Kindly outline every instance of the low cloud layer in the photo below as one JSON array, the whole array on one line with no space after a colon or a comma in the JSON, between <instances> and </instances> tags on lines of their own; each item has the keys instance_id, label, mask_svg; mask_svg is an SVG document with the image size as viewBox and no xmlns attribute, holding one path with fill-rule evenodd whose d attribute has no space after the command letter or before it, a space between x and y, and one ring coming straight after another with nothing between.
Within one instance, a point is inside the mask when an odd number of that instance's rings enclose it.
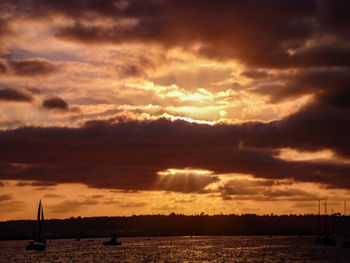
<instances>
[{"instance_id":1,"label":"low cloud layer","mask_svg":"<svg viewBox=\"0 0 350 263\"><path fill-rule=\"evenodd\" d=\"M200 192L208 185L216 181L215 174L232 173L251 174L257 178L280 179L293 179L298 181L320 183L330 187L350 189L348 174L350 170L349 164L340 162L286 161L276 157L279 148L290 148L302 151L318 151L326 148L332 150L335 154L346 158L350 157L348 133L349 121L348 114L339 115L339 111L312 105L284 120L267 123L249 123L237 125L217 125L213 126L192 124L182 121L173 122L163 119L156 121L129 121L114 123L110 121L101 121L91 122L80 128L27 128L0 132L2 167L0 179L36 180L57 183L66 183L70 182L83 183L95 187L134 190L163 190L183 192ZM158 172L171 168L183 169L189 167L212 171L215 175L204 175L196 174L163 179L160 184ZM325 116L327 113L331 119L326 123L328 128L324 130L325 118L317 122L317 116ZM35 149L36 155L32 155L31 149ZM336 120L332 114L338 115Z\"/></svg>"},{"instance_id":2,"label":"low cloud layer","mask_svg":"<svg viewBox=\"0 0 350 263\"><path fill-rule=\"evenodd\" d=\"M25 102L29 102L33 100L32 96L27 92L26 93L15 89L9 88L0 88L0 102L3 101Z\"/></svg>"}]
</instances>

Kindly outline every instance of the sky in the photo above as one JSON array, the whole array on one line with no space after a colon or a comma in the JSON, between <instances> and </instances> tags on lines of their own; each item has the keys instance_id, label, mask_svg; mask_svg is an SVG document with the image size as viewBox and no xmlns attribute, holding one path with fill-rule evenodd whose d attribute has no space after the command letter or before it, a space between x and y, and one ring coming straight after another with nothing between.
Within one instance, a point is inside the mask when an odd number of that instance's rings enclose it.
<instances>
[{"instance_id":1,"label":"sky","mask_svg":"<svg viewBox=\"0 0 350 263\"><path fill-rule=\"evenodd\" d=\"M1 0L0 5L0 220L35 218L38 201L42 200L46 218L64 218L80 216L124 216L144 214L168 214L172 212L187 214L246 214L295 214L318 213L318 199L328 199L328 212L344 212L344 201L350 197L350 19L350 2L346 0L215 0Z\"/></svg>"}]
</instances>

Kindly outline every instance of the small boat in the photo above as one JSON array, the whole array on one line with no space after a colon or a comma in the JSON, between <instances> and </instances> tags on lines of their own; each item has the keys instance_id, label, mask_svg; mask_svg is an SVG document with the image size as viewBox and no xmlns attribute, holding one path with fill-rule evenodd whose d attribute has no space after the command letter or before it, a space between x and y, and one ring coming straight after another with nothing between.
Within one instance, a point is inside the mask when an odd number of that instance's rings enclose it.
<instances>
[{"instance_id":1,"label":"small boat","mask_svg":"<svg viewBox=\"0 0 350 263\"><path fill-rule=\"evenodd\" d=\"M109 241L103 242L104 247L105 246L118 246L122 245L122 242L117 240L117 237L114 233L112 237Z\"/></svg>"},{"instance_id":2,"label":"small boat","mask_svg":"<svg viewBox=\"0 0 350 263\"><path fill-rule=\"evenodd\" d=\"M26 246L26 250L34 250L41 251L45 250L46 246L45 227L44 222L44 218L43 209L41 204L41 200L40 200L38 209L37 220L37 228L34 241L30 241L30 243Z\"/></svg>"}]
</instances>

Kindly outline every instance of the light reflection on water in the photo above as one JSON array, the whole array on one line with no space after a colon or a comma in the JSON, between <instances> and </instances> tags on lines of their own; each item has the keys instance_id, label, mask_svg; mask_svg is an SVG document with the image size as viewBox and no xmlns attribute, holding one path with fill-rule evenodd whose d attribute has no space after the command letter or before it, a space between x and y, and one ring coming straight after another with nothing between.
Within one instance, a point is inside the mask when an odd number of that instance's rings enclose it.
<instances>
[{"instance_id":1,"label":"light reflection on water","mask_svg":"<svg viewBox=\"0 0 350 263\"><path fill-rule=\"evenodd\" d=\"M46 251L39 252L35 251L26 251L25 247L28 241L0 241L0 262L121 262L341 262L345 262L350 263L350 249L345 250L338 247L323 247L314 243L314 238L308 237L301 239L297 237L220 237L204 236L200 237L160 237L150 238L121 238L123 245L114 247L104 247L101 242L108 239L82 239L79 242L71 239L57 240L49 240Z\"/></svg>"}]
</instances>

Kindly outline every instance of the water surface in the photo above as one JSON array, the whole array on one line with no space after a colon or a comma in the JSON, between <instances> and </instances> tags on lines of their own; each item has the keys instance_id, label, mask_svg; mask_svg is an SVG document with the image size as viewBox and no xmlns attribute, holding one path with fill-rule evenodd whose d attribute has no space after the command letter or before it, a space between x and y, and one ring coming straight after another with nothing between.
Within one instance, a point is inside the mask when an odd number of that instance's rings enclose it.
<instances>
[{"instance_id":1,"label":"water surface","mask_svg":"<svg viewBox=\"0 0 350 263\"><path fill-rule=\"evenodd\" d=\"M107 247L103 246L102 242L109 239L81 239L81 241L76 241L71 239L53 240L48 240L46 251L26 251L25 247L29 241L0 241L0 262L104 262L329 262L350 263L350 249L343 249L339 247L326 247L315 244L313 237L306 237L301 239L298 237L241 237L233 236L226 237L203 236L199 237L173 237L135 238L121 238L123 246Z\"/></svg>"}]
</instances>

